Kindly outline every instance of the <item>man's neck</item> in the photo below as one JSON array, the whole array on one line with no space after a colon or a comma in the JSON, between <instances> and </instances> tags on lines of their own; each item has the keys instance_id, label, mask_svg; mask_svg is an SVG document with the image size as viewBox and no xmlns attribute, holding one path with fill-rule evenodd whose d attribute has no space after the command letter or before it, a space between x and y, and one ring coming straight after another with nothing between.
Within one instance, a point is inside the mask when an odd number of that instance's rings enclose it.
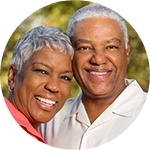
<instances>
[{"instance_id":1,"label":"man's neck","mask_svg":"<svg viewBox=\"0 0 150 150\"><path fill-rule=\"evenodd\" d=\"M86 110L88 116L91 123L92 124L105 110L115 101L113 100L108 100L102 101L98 100L100 101L96 100L83 100L83 103Z\"/></svg>"}]
</instances>

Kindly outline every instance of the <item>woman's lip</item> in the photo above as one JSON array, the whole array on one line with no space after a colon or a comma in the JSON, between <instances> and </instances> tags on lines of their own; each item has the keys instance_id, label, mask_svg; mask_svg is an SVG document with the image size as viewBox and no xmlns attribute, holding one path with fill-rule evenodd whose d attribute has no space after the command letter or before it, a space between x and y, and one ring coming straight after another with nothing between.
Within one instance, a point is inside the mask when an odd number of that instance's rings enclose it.
<instances>
[{"instance_id":1,"label":"woman's lip","mask_svg":"<svg viewBox=\"0 0 150 150\"><path fill-rule=\"evenodd\" d=\"M40 107L41 108L44 110L49 111L53 110L56 106L56 103L57 105L58 101L53 101L49 99L44 98L42 97L36 96L35 98L37 102L37 103Z\"/></svg>"},{"instance_id":2,"label":"woman's lip","mask_svg":"<svg viewBox=\"0 0 150 150\"><path fill-rule=\"evenodd\" d=\"M53 100L46 98L41 97L39 96L35 96L37 100L38 100L47 104L53 105L57 103L59 102L57 100Z\"/></svg>"}]
</instances>

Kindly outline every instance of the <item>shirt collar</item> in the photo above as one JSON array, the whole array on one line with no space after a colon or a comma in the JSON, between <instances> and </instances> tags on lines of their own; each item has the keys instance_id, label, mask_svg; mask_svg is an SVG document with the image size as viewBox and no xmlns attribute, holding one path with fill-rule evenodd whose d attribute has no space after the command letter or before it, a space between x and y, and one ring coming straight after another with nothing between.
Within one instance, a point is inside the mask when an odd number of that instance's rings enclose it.
<instances>
[{"instance_id":1,"label":"shirt collar","mask_svg":"<svg viewBox=\"0 0 150 150\"><path fill-rule=\"evenodd\" d=\"M82 92L80 89L79 93L75 99L74 98L68 99L66 105L65 109L71 110L68 112L67 118L70 117L75 114L78 113L82 104ZM67 107L68 105L68 109Z\"/></svg>"},{"instance_id":2,"label":"shirt collar","mask_svg":"<svg viewBox=\"0 0 150 150\"><path fill-rule=\"evenodd\" d=\"M137 82L138 81L126 79L125 81L127 86L125 90L124 90L122 94L120 94L116 100L112 103L112 113L116 115L118 115L122 117L129 117L129 118L133 117L136 112L138 107L139 107L140 103L143 104L146 98L146 93L144 92L143 91Z\"/></svg>"},{"instance_id":3,"label":"shirt collar","mask_svg":"<svg viewBox=\"0 0 150 150\"><path fill-rule=\"evenodd\" d=\"M108 108L111 112L113 115L117 115L123 117L130 117L134 116L135 112L136 112L137 108L141 102L141 99L146 99L146 92L145 94L139 85L135 80L131 79L125 79L125 82L127 86L126 88L118 97ZM78 95L75 99L71 99L71 101L73 101L72 105L71 109L72 108L65 119L74 115L74 114L79 114L79 111L83 116L83 114L85 115L87 113L82 113L86 110L85 109L82 102L82 91L80 91ZM81 119L82 117L78 115L78 119ZM107 109L106 110L107 112ZM105 114L105 111L104 112Z\"/></svg>"}]
</instances>

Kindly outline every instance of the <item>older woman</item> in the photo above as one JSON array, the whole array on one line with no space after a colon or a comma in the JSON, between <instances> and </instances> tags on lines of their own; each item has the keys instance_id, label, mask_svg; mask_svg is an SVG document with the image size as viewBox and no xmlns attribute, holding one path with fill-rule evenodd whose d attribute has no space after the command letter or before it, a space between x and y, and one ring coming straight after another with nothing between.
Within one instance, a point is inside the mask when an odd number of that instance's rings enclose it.
<instances>
[{"instance_id":1,"label":"older woman","mask_svg":"<svg viewBox=\"0 0 150 150\"><path fill-rule=\"evenodd\" d=\"M25 130L34 137L41 141L45 143L44 139L41 136L38 131L38 126L42 123L49 121L62 107L66 100L69 95L71 87L71 80L73 76L72 68L72 64L73 50L68 36L59 29L49 26L45 27L41 26L33 29L29 31L24 35L20 38L15 47L12 59L8 71L8 84L10 91L9 97L5 99L7 105L10 111L15 119L20 125Z\"/></svg>"}]
</instances>

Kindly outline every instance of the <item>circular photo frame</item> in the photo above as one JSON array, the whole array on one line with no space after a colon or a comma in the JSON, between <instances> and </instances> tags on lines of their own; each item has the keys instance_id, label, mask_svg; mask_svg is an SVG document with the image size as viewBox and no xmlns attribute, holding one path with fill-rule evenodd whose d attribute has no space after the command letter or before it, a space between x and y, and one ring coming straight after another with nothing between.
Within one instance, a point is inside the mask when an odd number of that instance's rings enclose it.
<instances>
[{"instance_id":1,"label":"circular photo frame","mask_svg":"<svg viewBox=\"0 0 150 150\"><path fill-rule=\"evenodd\" d=\"M33 28L41 25L58 27L59 28L66 32L67 30L67 25L70 18L76 10L84 6L97 1L50 1L40 2L34 7L34 3L28 2L19 3L19 5L15 6L15 0L14 0L10 9L12 11L15 9L19 11L22 8L28 8L29 4L33 6L30 7L30 11L21 11L20 15L23 16L16 20L16 13L12 16L12 20L17 22L11 25L10 26L9 32L3 31L0 38L5 42L2 42L1 49L4 50L1 54L1 91L1 104L0 102L2 112L1 117L5 119L1 122L2 138L2 146L9 147L8 141L10 142L11 148L19 149L21 147L39 149L57 149L57 147L52 147L43 143L39 142L24 131L14 119L8 109L6 105L3 97L9 95L9 90L7 84L7 73L10 62L15 44L21 36L29 30ZM127 71L127 78L133 78L138 81L139 84L143 90L148 93L147 100L149 96L149 59L148 61L149 54L148 50L149 46L147 41L146 33L148 36L148 22L147 25L147 29L141 22L147 21L146 16L147 5L140 2L136 10L133 11L133 5L128 5L123 2L116 2L117 6L111 2L106 2L102 0L99 3L117 12L125 18L126 20L131 47L130 60L130 64ZM145 103L138 117L131 125L127 130L118 136L113 140L103 145L101 145L101 149L108 149L113 147L119 150L124 144L123 149L131 148L135 148L135 143L138 150L142 146L146 148L149 146L148 140L141 138L144 136L146 136L149 129L146 117L145 117L148 113L149 109L148 108L149 102L145 100ZM69 98L76 97L81 88L73 78L73 87L69 96ZM3 26L2 30L9 28L8 24L11 22L7 21ZM138 9L143 5L144 9L139 14ZM136 19L139 17L131 18L135 16L139 16L142 18ZM99 149L99 147L92 147L95 149ZM64 142L67 135L67 133L64 137ZM3 5L6 7L7 3ZM142 24L144 26L141 28ZM16 146L16 142L18 143ZM8 15L5 16L8 17Z\"/></svg>"}]
</instances>

